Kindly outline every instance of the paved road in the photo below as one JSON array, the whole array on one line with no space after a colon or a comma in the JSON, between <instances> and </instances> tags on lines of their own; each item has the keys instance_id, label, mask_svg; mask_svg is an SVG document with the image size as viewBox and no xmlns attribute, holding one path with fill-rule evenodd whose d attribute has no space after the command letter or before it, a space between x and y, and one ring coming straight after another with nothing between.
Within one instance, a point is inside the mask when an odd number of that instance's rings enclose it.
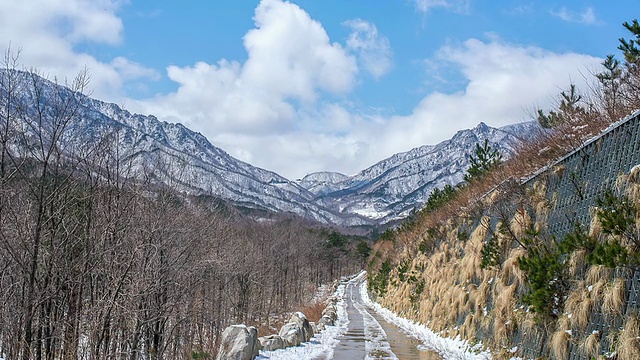
<instances>
[{"instance_id":1,"label":"paved road","mask_svg":"<svg viewBox=\"0 0 640 360\"><path fill-rule=\"evenodd\" d=\"M350 281L346 286L345 297L349 322L347 332L338 340L340 341L334 350L334 360L375 359L391 359L408 360L412 359L425 360L439 360L438 355L432 352L419 350L418 346L420 342L404 333L394 325L387 322L371 308L366 305L362 299L359 289L365 279L361 277Z\"/></svg>"}]
</instances>

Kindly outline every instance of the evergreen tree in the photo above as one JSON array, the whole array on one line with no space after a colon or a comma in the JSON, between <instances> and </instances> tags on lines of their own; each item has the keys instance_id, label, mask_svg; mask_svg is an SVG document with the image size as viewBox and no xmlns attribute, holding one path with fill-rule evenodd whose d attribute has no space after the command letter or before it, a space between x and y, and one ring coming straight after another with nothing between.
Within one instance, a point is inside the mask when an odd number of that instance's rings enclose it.
<instances>
[{"instance_id":1,"label":"evergreen tree","mask_svg":"<svg viewBox=\"0 0 640 360\"><path fill-rule=\"evenodd\" d=\"M611 54L606 56L605 60L602 63L604 71L595 75L601 85L602 91L602 98L604 109L611 120L614 121L622 117L625 112L620 105L622 87L623 73L622 69L620 65L620 61L616 59L614 55Z\"/></svg>"},{"instance_id":2,"label":"evergreen tree","mask_svg":"<svg viewBox=\"0 0 640 360\"><path fill-rule=\"evenodd\" d=\"M545 128L553 128L570 120L586 113L585 109L578 103L583 99L576 89L575 84L571 84L568 92L563 90L560 94L560 103L557 111L551 111L546 115L542 110L538 110L538 117L537 119L541 126Z\"/></svg>"},{"instance_id":3,"label":"evergreen tree","mask_svg":"<svg viewBox=\"0 0 640 360\"><path fill-rule=\"evenodd\" d=\"M464 179L465 181L469 182L482 176L494 168L502 162L502 156L498 150L498 149L490 146L486 138L482 146L478 143L476 143L476 147L474 151L475 156L473 155L469 155L470 166L467 170L467 174L465 174Z\"/></svg>"},{"instance_id":4,"label":"evergreen tree","mask_svg":"<svg viewBox=\"0 0 640 360\"><path fill-rule=\"evenodd\" d=\"M620 44L618 48L623 52L626 61L631 64L637 64L640 60L640 50L637 45L640 45L640 25L637 19L636 19L631 22L633 23L624 22L623 26L633 34L636 38L628 41L623 38L619 39Z\"/></svg>"},{"instance_id":5,"label":"evergreen tree","mask_svg":"<svg viewBox=\"0 0 640 360\"><path fill-rule=\"evenodd\" d=\"M424 206L423 211L427 212L431 212L437 209L445 203L452 199L456 193L456 189L448 184L443 187L443 189L434 188L430 194Z\"/></svg>"}]
</instances>

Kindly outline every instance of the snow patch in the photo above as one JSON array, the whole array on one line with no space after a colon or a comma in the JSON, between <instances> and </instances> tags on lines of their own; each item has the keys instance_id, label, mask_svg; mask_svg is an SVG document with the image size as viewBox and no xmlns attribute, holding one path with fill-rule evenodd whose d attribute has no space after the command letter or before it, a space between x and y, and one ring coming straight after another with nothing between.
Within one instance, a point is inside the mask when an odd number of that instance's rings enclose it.
<instances>
[{"instance_id":1,"label":"snow patch","mask_svg":"<svg viewBox=\"0 0 640 360\"><path fill-rule=\"evenodd\" d=\"M389 212L383 212L377 211L373 205L373 204L367 206L359 208L352 208L349 210L353 213L372 219L378 219L383 218L389 214Z\"/></svg>"},{"instance_id":2,"label":"snow patch","mask_svg":"<svg viewBox=\"0 0 640 360\"><path fill-rule=\"evenodd\" d=\"M337 304L338 315L338 319L335 326L326 326L323 331L313 336L309 342L304 343L299 346L286 348L273 351L260 351L259 355L256 359L288 360L301 359L329 359L333 358L334 348L339 342L338 338L347 332L349 321L346 309L346 302L344 301L345 283L339 285L334 294L335 297L340 299Z\"/></svg>"},{"instance_id":3,"label":"snow patch","mask_svg":"<svg viewBox=\"0 0 640 360\"><path fill-rule=\"evenodd\" d=\"M492 360L491 353L483 348L482 344L472 345L458 337L454 339L441 337L425 326L399 316L377 303L370 300L366 288L366 281L364 281L360 289L363 300L367 305L371 307L387 321L397 326L410 335L422 341L425 349L435 351L444 359L487 360ZM358 276L366 276L365 272Z\"/></svg>"}]
</instances>

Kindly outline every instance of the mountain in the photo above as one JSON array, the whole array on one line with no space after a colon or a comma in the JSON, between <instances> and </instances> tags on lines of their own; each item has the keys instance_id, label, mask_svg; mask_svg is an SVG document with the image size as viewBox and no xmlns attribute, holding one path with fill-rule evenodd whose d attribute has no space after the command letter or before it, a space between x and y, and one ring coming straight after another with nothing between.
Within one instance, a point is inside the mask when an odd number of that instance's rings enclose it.
<instances>
[{"instance_id":1,"label":"mountain","mask_svg":"<svg viewBox=\"0 0 640 360\"><path fill-rule=\"evenodd\" d=\"M460 182L468 165L467 154L479 142L489 139L490 143L496 144L505 157L509 156L522 135L531 130L532 123L517 124L497 130L482 123L473 129L460 131L451 139L436 145L423 146L385 159L353 176L329 172L309 174L295 183L273 172L256 167L234 158L208 141L204 136L181 125L163 122L151 115L132 114L116 105L93 99L41 78L35 83L28 78L20 89L20 100L25 104L22 119L28 125L19 127L25 137L38 138L36 131L38 114L48 114L51 124L56 124L66 113L59 111L68 100L75 105L65 132L66 145L64 149L69 157L85 157L93 153L101 153L100 166L113 168L116 161L128 170L119 175L141 179L149 179L192 195L215 196L243 208L290 213L324 223L342 226L367 226L385 223L408 215L412 209L424 203L433 188ZM33 74L20 72L18 78L27 78ZM22 156L31 156L25 151Z\"/></svg>"},{"instance_id":2,"label":"mountain","mask_svg":"<svg viewBox=\"0 0 640 360\"><path fill-rule=\"evenodd\" d=\"M204 136L181 125L162 122L152 115L133 114L114 104L93 99L41 78L34 83L30 73L20 72L18 78L23 85L20 92L21 103L30 109L20 119L28 124L21 129L37 129L38 114L49 114L47 121L51 124L61 123L63 109L73 108L73 114L69 114L69 123L65 126L66 156L86 156L97 151L105 154L102 166L109 166L105 163L109 157L112 162L117 160L122 168L128 169L124 175L137 178L150 178L192 195L209 195L218 197L240 207L277 212L285 212L321 222L347 226L364 225L370 222L357 215L336 213L313 202L315 195L303 187L275 173L251 165L234 158L221 149L211 144ZM24 136L37 139L39 135L34 132ZM43 133L50 133L45 127ZM23 156L29 156L25 150Z\"/></svg>"},{"instance_id":3,"label":"mountain","mask_svg":"<svg viewBox=\"0 0 640 360\"><path fill-rule=\"evenodd\" d=\"M349 176L335 172L317 172L306 175L303 179L298 180L298 184L312 193L317 196L322 196L328 193L331 193L339 189L338 184L349 179Z\"/></svg>"},{"instance_id":4,"label":"mountain","mask_svg":"<svg viewBox=\"0 0 640 360\"><path fill-rule=\"evenodd\" d=\"M317 196L316 203L340 213L358 214L378 223L384 223L408 216L413 209L425 203L433 189L460 183L469 165L467 154L473 151L476 143L482 143L486 139L498 149L505 159L511 156L523 137L538 127L533 121L509 126L497 129L482 123L472 129L460 131L451 138L436 145L427 145L413 149L407 152L393 155L351 177L344 179L339 177L333 182L324 182L322 188L305 180L299 183ZM304 178L315 178L315 174L311 174ZM306 186L312 184L316 186Z\"/></svg>"}]
</instances>

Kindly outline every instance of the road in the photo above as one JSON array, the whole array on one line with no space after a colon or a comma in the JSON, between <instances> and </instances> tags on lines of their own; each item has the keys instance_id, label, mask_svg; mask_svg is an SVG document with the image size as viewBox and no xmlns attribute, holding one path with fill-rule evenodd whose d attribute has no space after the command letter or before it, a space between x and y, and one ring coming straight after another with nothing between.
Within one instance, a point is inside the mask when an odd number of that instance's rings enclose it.
<instances>
[{"instance_id":1,"label":"road","mask_svg":"<svg viewBox=\"0 0 640 360\"><path fill-rule=\"evenodd\" d=\"M349 322L347 332L338 338L339 342L335 347L333 359L338 360L371 359L391 359L408 360L412 359L425 360L437 360L441 358L434 352L419 349L420 341L404 333L396 326L386 321L370 307L366 305L361 296L360 289L364 281L364 277L360 276L348 282L345 289L345 298Z\"/></svg>"}]
</instances>

